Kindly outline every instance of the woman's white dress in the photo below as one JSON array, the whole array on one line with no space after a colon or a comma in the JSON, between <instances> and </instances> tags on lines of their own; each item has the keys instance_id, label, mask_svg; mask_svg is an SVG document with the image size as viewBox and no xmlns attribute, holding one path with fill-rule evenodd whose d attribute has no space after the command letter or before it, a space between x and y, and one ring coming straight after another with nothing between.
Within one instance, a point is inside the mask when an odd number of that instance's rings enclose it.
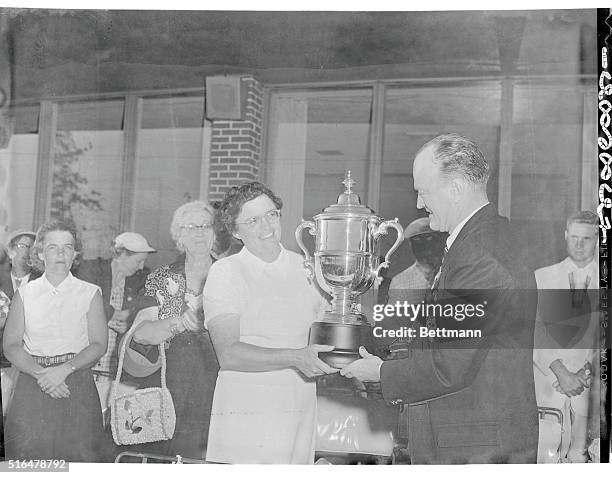
<instances>
[{"instance_id":1,"label":"woman's white dress","mask_svg":"<svg viewBox=\"0 0 612 478\"><path fill-rule=\"evenodd\" d=\"M280 463L307 464L313 462L316 418L316 385L314 381L306 379L294 368L267 372L244 372L220 370L214 394L206 460L211 462L232 463ZM207 321L223 314L237 314L240 318L240 341L268 348L301 348L307 345L310 326L317 318L325 302L314 287L308 283L301 256L283 248L276 261L267 264L243 247L240 253L220 260L211 267L204 290L204 310Z\"/></svg>"}]
</instances>

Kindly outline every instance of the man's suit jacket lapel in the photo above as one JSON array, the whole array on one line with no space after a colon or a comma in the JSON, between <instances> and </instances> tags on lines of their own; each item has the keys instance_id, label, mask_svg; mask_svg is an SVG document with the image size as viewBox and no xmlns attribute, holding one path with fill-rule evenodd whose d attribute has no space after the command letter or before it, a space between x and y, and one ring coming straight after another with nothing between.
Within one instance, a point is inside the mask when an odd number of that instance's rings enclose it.
<instances>
[{"instance_id":1,"label":"man's suit jacket lapel","mask_svg":"<svg viewBox=\"0 0 612 478\"><path fill-rule=\"evenodd\" d=\"M494 206L490 203L481 209L469 219L461 230L445 256L441 269L440 277L438 285L438 289L442 290L455 288L462 285L453 284L453 285L448 284L447 277L449 272L461 258L458 251L460 249L460 245L476 227L480 222L485 220L496 213Z\"/></svg>"},{"instance_id":2,"label":"man's suit jacket lapel","mask_svg":"<svg viewBox=\"0 0 612 478\"><path fill-rule=\"evenodd\" d=\"M14 295L14 290L11 277L9 276L7 281L5 282L4 287L4 291L9 298L10 299L12 299Z\"/></svg>"},{"instance_id":3,"label":"man's suit jacket lapel","mask_svg":"<svg viewBox=\"0 0 612 478\"><path fill-rule=\"evenodd\" d=\"M7 296L11 299L13 298L14 294L13 282L10 272L4 279L0 287ZM43 274L33 269L30 273L30 276L28 282L30 282L40 277Z\"/></svg>"}]
</instances>

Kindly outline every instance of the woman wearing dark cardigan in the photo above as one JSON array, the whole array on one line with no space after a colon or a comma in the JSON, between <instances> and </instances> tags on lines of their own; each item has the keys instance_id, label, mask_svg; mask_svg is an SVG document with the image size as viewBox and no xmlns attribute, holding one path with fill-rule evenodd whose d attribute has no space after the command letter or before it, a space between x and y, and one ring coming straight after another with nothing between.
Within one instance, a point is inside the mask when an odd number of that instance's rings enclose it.
<instances>
[{"instance_id":1,"label":"woman wearing dark cardigan","mask_svg":"<svg viewBox=\"0 0 612 478\"><path fill-rule=\"evenodd\" d=\"M217 360L208 333L203 329L202 294L203 285L213 260L210 252L216 239L213 228L214 211L206 202L194 201L181 206L175 211L170 231L178 249L184 253L179 260L172 264L160 267L148 276L145 286L145 292L138 305L139 310L153 306L159 307L158 320L137 322L135 332L127 350L124 369L133 376L144 374L134 368L134 360L150 370L159 367L159 343L167 343L167 384L172 396L176 413L176 425L173 438L169 440L127 447L119 447L118 452L129 450L172 456L179 455L183 457L204 460L213 394L218 368ZM160 386L160 371L139 381L139 388Z\"/></svg>"}]
</instances>

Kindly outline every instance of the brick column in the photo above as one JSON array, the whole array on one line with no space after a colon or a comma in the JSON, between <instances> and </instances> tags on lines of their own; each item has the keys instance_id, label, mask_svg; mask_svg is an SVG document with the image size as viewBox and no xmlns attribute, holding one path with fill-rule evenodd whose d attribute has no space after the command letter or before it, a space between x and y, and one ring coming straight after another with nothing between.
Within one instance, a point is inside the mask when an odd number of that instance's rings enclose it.
<instances>
[{"instance_id":1,"label":"brick column","mask_svg":"<svg viewBox=\"0 0 612 478\"><path fill-rule=\"evenodd\" d=\"M246 93L247 97L245 119L240 121L228 120L218 120L212 121L212 131L210 161L209 190L209 201L211 202L222 199L226 191L233 186L239 185L245 182L260 179L262 136L263 102L263 90L260 83L252 77L245 77L241 80L246 83Z\"/></svg>"}]
</instances>

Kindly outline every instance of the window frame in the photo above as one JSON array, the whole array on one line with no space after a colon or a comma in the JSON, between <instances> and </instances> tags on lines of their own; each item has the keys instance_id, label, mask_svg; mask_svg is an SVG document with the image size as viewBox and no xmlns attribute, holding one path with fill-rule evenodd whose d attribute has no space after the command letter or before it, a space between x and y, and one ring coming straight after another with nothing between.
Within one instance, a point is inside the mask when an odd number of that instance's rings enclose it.
<instances>
[{"instance_id":1,"label":"window frame","mask_svg":"<svg viewBox=\"0 0 612 478\"><path fill-rule=\"evenodd\" d=\"M139 134L142 128L142 109L144 100L153 98L201 96L205 97L205 87L162 90L151 90L132 92L123 92L18 100L11 104L12 108L38 106L38 149L36 165L36 192L32 222L33 228L50 220L55 136L57 131L59 104L113 100L123 101L123 126L121 130L123 135L121 194L119 217L119 230L133 230L136 211L134 210L138 162L138 144ZM207 201L209 188L210 147L212 132L212 123L204 117L202 128L202 157L199 198Z\"/></svg>"}]
</instances>

